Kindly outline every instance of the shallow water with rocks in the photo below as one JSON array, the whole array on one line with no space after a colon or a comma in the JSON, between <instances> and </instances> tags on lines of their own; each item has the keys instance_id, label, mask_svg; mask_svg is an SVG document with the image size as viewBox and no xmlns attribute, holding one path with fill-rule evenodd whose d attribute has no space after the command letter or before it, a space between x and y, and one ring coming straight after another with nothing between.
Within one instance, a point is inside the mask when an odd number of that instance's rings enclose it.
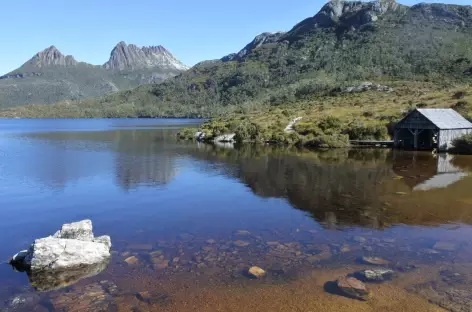
<instances>
[{"instance_id":1,"label":"shallow water with rocks","mask_svg":"<svg viewBox=\"0 0 472 312\"><path fill-rule=\"evenodd\" d=\"M396 151L379 149L312 151L270 146L215 146L177 141L175 135L180 127L198 123L198 120L163 120L157 119L111 120L1 120L0 125L0 260L0 311L380 311L472 311L472 305L472 175L472 157ZM34 280L25 273L15 272L7 263L9 257L28 246L34 239L52 234L63 224L84 219L93 220L95 236L110 235L113 243L111 260L106 268L95 276L52 282L54 290L35 289ZM346 282L341 285L353 289L339 289L339 279Z\"/></svg>"}]
</instances>

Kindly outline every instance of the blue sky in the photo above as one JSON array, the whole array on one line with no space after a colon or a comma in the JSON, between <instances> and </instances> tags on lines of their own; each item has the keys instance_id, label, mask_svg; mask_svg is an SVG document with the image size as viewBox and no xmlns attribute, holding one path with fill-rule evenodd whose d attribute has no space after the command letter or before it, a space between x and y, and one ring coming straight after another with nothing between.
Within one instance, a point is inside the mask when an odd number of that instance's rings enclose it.
<instances>
[{"instance_id":1,"label":"blue sky","mask_svg":"<svg viewBox=\"0 0 472 312\"><path fill-rule=\"evenodd\" d=\"M167 48L186 64L193 65L202 60L218 58L230 53L238 51L258 34L265 31L287 30L306 17L313 16L326 1L312 0L297 0L290 3L286 0L240 0L236 1L206 0L199 1L179 0L50 0L44 1L30 0L2 0L0 14L2 25L0 32L1 47L0 52L0 74L6 73L18 67L38 52L54 44L63 54L71 54L79 61L84 61L94 64L101 64L107 61L111 49L120 41L142 45L162 45ZM472 0L455 0L455 4L472 4ZM403 0L401 3L411 5L417 1ZM453 1L442 1L449 3Z\"/></svg>"}]
</instances>

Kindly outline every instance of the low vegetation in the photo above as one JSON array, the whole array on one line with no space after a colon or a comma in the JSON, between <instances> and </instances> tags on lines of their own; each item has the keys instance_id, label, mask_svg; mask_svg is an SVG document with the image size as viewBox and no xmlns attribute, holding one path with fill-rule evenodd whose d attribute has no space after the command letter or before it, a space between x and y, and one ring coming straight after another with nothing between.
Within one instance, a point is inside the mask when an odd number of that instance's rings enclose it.
<instances>
[{"instance_id":1,"label":"low vegetation","mask_svg":"<svg viewBox=\"0 0 472 312\"><path fill-rule=\"evenodd\" d=\"M471 106L462 103L472 102L472 85L456 84L451 83L443 84L424 82L391 81L387 84L393 88L393 92L368 91L359 93L340 93L315 96L310 99L284 105L273 106L269 105L250 112L232 112L219 117L215 117L203 124L200 129L210 139L224 133L236 133L237 141L267 142L318 147L344 147L352 140L381 140L390 139L394 123L398 121L413 108L439 108L452 107L468 118L472 118ZM294 126L294 133L284 133L284 129L288 123L299 116L304 118ZM194 139L195 129L191 129L181 132L183 139ZM459 102L455 95L460 91L464 96Z\"/></svg>"},{"instance_id":2,"label":"low vegetation","mask_svg":"<svg viewBox=\"0 0 472 312\"><path fill-rule=\"evenodd\" d=\"M472 153L472 134L468 134L454 140L453 143L453 147L450 151L457 154L466 154L471 155Z\"/></svg>"}]
</instances>

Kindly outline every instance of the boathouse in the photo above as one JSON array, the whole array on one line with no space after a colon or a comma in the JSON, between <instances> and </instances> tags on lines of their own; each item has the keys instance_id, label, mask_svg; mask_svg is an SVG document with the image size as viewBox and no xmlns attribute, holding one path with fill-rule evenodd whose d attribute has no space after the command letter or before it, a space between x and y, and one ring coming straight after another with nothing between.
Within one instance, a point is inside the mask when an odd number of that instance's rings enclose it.
<instances>
[{"instance_id":1,"label":"boathouse","mask_svg":"<svg viewBox=\"0 0 472 312\"><path fill-rule=\"evenodd\" d=\"M436 149L439 151L447 151L452 145L453 140L466 134L472 133L472 123L467 120L453 109L415 109L402 119L394 128L394 146L399 148L410 149L416 149L429 150Z\"/></svg>"}]
</instances>

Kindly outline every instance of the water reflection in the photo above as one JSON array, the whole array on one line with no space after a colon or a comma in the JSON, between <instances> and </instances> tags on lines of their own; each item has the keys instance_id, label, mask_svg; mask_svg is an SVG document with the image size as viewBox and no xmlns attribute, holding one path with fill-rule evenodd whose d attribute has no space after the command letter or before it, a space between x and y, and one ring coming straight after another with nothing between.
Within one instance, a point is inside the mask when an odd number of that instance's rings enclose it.
<instances>
[{"instance_id":1,"label":"water reflection","mask_svg":"<svg viewBox=\"0 0 472 312\"><path fill-rule=\"evenodd\" d=\"M193 150L190 154L207 162L217 162L230 164L221 168L210 168L239 179L260 196L287 198L294 207L307 212L316 220L328 228L338 228L346 226L360 226L376 228L382 228L397 224L435 225L451 222L461 222L472 223L471 201L457 201L468 195L468 189L472 184L465 167L460 166L466 160L458 161L462 156L440 155L436 156L426 153L409 153L400 151L380 150L336 150L314 153L309 151L251 146L246 146L236 150L222 150L209 145ZM424 194L410 194L406 202L404 195L417 190L432 191ZM451 202L457 202L451 209Z\"/></svg>"},{"instance_id":2,"label":"water reflection","mask_svg":"<svg viewBox=\"0 0 472 312\"><path fill-rule=\"evenodd\" d=\"M42 292L56 290L70 286L80 281L80 280L95 276L104 271L108 265L108 261L94 265L89 265L73 269L63 270L57 270L53 271L47 270L28 272L28 276L31 286L36 290Z\"/></svg>"},{"instance_id":3,"label":"water reflection","mask_svg":"<svg viewBox=\"0 0 472 312\"><path fill-rule=\"evenodd\" d=\"M246 145L235 148L223 148L211 145L182 143L175 140L176 129L155 130L126 130L91 132L67 132L35 133L27 137L46 141L64 152L41 158L45 163L38 166L47 169L48 176L41 176L42 182L56 184L60 175L63 186L68 179L80 178L80 174L87 176L98 167L113 166L117 185L126 190L141 187L156 187L169 184L178 174L184 157L199 160L197 167L201 170L215 172L238 180L250 188L253 193L264 198L286 198L293 207L306 212L325 227L334 229L349 226L359 226L375 228L383 228L398 224L435 225L447 222L461 222L472 223L472 215L467 190L472 182L468 175L470 160L464 156L438 155L386 150L335 150L316 152L291 148ZM87 170L81 170L84 163L91 165ZM84 150L89 152L85 158L79 153ZM71 160L74 165L62 165ZM77 159L67 156L76 154ZM106 151L96 155L95 151ZM451 202L456 204L450 209Z\"/></svg>"}]
</instances>

